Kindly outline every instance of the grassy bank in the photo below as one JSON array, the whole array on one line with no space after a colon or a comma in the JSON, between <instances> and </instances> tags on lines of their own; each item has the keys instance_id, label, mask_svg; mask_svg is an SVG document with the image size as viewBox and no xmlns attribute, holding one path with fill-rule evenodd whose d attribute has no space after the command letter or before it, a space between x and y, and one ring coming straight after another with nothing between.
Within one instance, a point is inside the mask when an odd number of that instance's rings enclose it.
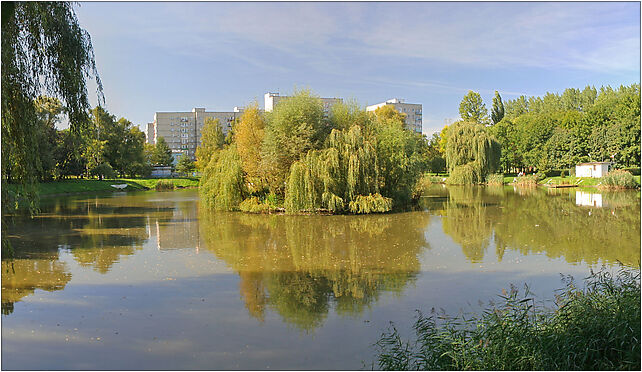
<instances>
[{"instance_id":1,"label":"grassy bank","mask_svg":"<svg viewBox=\"0 0 642 372\"><path fill-rule=\"evenodd\" d=\"M500 296L500 302L485 309L481 315L451 317L433 314L427 318L420 313L414 326L415 338L411 341L403 341L394 326L380 338L376 345L378 349L378 366L385 370L640 370L640 270L623 270L614 276L605 271L593 274L585 280L585 289L578 289L571 280L566 280L566 288L556 295L555 308L546 308L536 303L527 288L522 294L514 288Z\"/></svg>"},{"instance_id":2,"label":"grassy bank","mask_svg":"<svg viewBox=\"0 0 642 372\"><path fill-rule=\"evenodd\" d=\"M545 184L553 185L576 184L583 187L595 187L599 186L602 182L602 178L582 177L577 177L571 176L561 177L557 176L555 177L548 177L538 182L538 185L547 185ZM512 184L517 177L511 176L504 176L504 184ZM640 182L640 176L638 175L633 177L639 188Z\"/></svg>"},{"instance_id":3,"label":"grassy bank","mask_svg":"<svg viewBox=\"0 0 642 372\"><path fill-rule=\"evenodd\" d=\"M197 178L168 178L166 179L116 179L106 180L76 179L42 183L38 184L38 191L40 196L56 195L61 194L71 194L89 192L97 192L120 191L110 185L118 185L127 184L127 186L123 191L141 190L154 189L158 181L171 182L176 188L197 187L199 182ZM16 190L17 185L8 185L9 189Z\"/></svg>"}]
</instances>

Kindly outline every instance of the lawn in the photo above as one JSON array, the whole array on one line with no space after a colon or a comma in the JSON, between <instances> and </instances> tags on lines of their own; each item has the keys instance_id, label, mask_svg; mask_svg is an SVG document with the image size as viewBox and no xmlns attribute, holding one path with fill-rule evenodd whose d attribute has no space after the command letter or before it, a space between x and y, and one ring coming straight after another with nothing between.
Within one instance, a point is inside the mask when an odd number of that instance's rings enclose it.
<instances>
[{"instance_id":1,"label":"lawn","mask_svg":"<svg viewBox=\"0 0 642 372\"><path fill-rule=\"evenodd\" d=\"M87 192L116 191L119 190L110 185L117 185L128 184L124 191L141 190L153 189L158 182L162 180L168 181L174 184L176 188L194 187L198 187L199 182L198 178L155 178L153 179L113 179L107 180L77 179L66 180L42 183L38 184L38 191L41 196L60 194L69 194ZM9 189L16 190L18 185L8 185Z\"/></svg>"}]
</instances>

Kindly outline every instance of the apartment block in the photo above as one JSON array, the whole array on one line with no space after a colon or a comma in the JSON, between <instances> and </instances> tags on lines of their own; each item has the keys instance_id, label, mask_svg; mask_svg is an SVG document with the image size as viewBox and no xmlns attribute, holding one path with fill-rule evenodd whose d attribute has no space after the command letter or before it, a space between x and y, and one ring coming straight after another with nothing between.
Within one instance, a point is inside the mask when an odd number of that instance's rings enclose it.
<instances>
[{"instance_id":1,"label":"apartment block","mask_svg":"<svg viewBox=\"0 0 642 372\"><path fill-rule=\"evenodd\" d=\"M207 118L219 119L224 134L227 134L231 128L232 123L242 114L242 108L236 107L234 111L228 112L210 112L203 108L195 108L190 112L156 112L154 118L154 122L148 125L148 143L157 144L158 138L163 137L176 157L184 153L191 157L195 157L196 147L200 144L201 136L201 132Z\"/></svg>"},{"instance_id":2,"label":"apartment block","mask_svg":"<svg viewBox=\"0 0 642 372\"><path fill-rule=\"evenodd\" d=\"M405 124L407 128L414 131L418 133L422 133L422 104L405 103L402 99L394 98L381 103L373 105L367 106L366 109L368 111L374 111L379 108L387 105L391 105L398 111L406 114Z\"/></svg>"},{"instance_id":3,"label":"apartment block","mask_svg":"<svg viewBox=\"0 0 642 372\"><path fill-rule=\"evenodd\" d=\"M278 103L284 99L288 98L288 96L282 96L277 93L266 93L264 97L264 106L266 112L271 112ZM324 108L324 111L326 114L329 113L330 107L335 104L342 102L342 98L320 98Z\"/></svg>"}]
</instances>

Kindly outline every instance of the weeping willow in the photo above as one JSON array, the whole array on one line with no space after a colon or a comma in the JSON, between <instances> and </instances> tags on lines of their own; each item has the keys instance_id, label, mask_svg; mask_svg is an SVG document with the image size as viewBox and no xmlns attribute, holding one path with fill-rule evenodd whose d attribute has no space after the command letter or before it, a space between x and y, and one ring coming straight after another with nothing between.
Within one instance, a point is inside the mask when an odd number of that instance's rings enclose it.
<instances>
[{"instance_id":1,"label":"weeping willow","mask_svg":"<svg viewBox=\"0 0 642 372\"><path fill-rule=\"evenodd\" d=\"M322 208L334 213L343 212L347 210L353 213L387 212L392 208L392 199L379 195L377 156L374 146L364 137L360 126L355 126L347 130L333 130L328 138L327 148L320 150L313 150L308 152L305 158L294 163L290 169L290 173L286 187L285 200L285 207L287 212L313 211Z\"/></svg>"},{"instance_id":2,"label":"weeping willow","mask_svg":"<svg viewBox=\"0 0 642 372\"><path fill-rule=\"evenodd\" d=\"M241 164L241 160L235 146L233 145L222 150L217 151L212 155L210 160L203 173L199 190L201 194L201 198L208 207L218 210L236 210L241 202L247 194L247 189Z\"/></svg>"},{"instance_id":3,"label":"weeping willow","mask_svg":"<svg viewBox=\"0 0 642 372\"><path fill-rule=\"evenodd\" d=\"M499 144L487 131L484 125L465 122L459 122L452 125L448 130L449 139L446 148L446 160L450 176L447 182L453 184L469 184L482 183L488 174L492 173L498 169L501 152L501 148Z\"/></svg>"}]
</instances>

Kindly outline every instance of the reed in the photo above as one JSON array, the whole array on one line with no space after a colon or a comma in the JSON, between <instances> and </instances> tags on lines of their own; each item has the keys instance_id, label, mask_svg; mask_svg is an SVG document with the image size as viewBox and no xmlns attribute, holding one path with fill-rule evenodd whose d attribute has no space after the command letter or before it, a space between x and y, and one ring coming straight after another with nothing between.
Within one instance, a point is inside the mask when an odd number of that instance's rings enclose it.
<instances>
[{"instance_id":1,"label":"reed","mask_svg":"<svg viewBox=\"0 0 642 372\"><path fill-rule=\"evenodd\" d=\"M385 370L640 370L640 270L622 269L615 276L604 270L590 275L580 290L569 276L565 280L566 287L557 294L554 308L547 308L536 303L527 287L521 292L513 286L510 292L500 296L500 303L487 307L481 315L450 317L433 313L428 317L420 313L414 326L415 338L405 342L392 324L375 345L378 349L378 367Z\"/></svg>"},{"instance_id":2,"label":"reed","mask_svg":"<svg viewBox=\"0 0 642 372\"><path fill-rule=\"evenodd\" d=\"M623 170L615 170L608 173L603 177L602 176L600 188L634 188L639 187L633 176L630 172Z\"/></svg>"}]
</instances>

